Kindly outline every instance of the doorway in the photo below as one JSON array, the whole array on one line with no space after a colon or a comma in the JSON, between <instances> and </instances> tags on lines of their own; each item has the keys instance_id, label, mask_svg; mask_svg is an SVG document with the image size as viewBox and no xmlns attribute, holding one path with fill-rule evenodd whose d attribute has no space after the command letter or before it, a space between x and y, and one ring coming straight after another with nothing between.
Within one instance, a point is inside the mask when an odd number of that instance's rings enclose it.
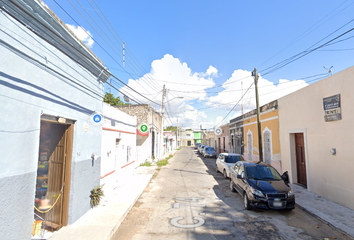
<instances>
[{"instance_id":1,"label":"doorway","mask_svg":"<svg viewBox=\"0 0 354 240\"><path fill-rule=\"evenodd\" d=\"M296 161L297 177L297 181L298 183L307 187L307 183L306 166L305 152L304 143L304 138L303 133L295 133L295 145Z\"/></svg>"},{"instance_id":2,"label":"doorway","mask_svg":"<svg viewBox=\"0 0 354 240\"><path fill-rule=\"evenodd\" d=\"M35 207L34 214L43 221L43 227L50 231L54 231L68 224L69 193L70 189L71 164L73 140L73 124L63 124L59 123L55 120L41 119L40 132L39 149L37 175L34 209Z\"/></svg>"}]
</instances>

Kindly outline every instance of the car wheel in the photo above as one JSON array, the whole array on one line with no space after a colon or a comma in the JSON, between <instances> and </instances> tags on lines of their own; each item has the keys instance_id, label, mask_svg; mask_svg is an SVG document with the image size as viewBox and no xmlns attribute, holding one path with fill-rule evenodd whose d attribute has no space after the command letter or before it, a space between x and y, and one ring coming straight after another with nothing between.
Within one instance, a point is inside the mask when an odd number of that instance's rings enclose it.
<instances>
[{"instance_id":1,"label":"car wheel","mask_svg":"<svg viewBox=\"0 0 354 240\"><path fill-rule=\"evenodd\" d=\"M224 178L227 179L228 178L227 175L225 168L223 171Z\"/></svg>"},{"instance_id":2,"label":"car wheel","mask_svg":"<svg viewBox=\"0 0 354 240\"><path fill-rule=\"evenodd\" d=\"M231 192L236 192L235 187L234 189L234 185L232 180L230 180L230 188Z\"/></svg>"},{"instance_id":3,"label":"car wheel","mask_svg":"<svg viewBox=\"0 0 354 240\"><path fill-rule=\"evenodd\" d=\"M243 197L244 203L244 208L247 210L251 210L251 206L250 205L249 200L246 193L245 192Z\"/></svg>"}]
</instances>

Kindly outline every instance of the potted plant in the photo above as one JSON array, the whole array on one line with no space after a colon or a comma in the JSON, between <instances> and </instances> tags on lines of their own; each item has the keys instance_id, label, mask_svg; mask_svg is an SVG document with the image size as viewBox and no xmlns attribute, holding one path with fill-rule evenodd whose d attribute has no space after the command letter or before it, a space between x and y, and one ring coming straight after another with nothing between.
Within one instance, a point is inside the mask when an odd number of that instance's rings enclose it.
<instances>
[{"instance_id":1,"label":"potted plant","mask_svg":"<svg viewBox=\"0 0 354 240\"><path fill-rule=\"evenodd\" d=\"M91 206L94 207L98 205L99 205L101 198L104 197L104 194L101 187L100 186L96 186L92 191L91 189L91 196L90 194L91 202Z\"/></svg>"}]
</instances>

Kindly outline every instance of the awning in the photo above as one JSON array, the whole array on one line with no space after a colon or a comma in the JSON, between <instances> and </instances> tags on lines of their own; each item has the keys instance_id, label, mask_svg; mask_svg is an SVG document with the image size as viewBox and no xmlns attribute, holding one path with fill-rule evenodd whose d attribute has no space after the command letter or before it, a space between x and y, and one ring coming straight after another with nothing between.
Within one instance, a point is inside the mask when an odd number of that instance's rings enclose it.
<instances>
[{"instance_id":1,"label":"awning","mask_svg":"<svg viewBox=\"0 0 354 240\"><path fill-rule=\"evenodd\" d=\"M137 130L137 135L144 136L149 136L149 131L145 132L141 132L138 128Z\"/></svg>"}]
</instances>

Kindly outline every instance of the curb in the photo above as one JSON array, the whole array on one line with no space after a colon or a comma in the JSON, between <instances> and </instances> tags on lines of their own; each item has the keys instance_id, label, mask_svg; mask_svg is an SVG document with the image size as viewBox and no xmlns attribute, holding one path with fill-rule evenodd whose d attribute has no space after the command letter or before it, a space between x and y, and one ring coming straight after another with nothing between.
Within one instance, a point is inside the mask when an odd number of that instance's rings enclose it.
<instances>
[{"instance_id":1,"label":"curb","mask_svg":"<svg viewBox=\"0 0 354 240\"><path fill-rule=\"evenodd\" d=\"M295 205L304 211L315 217L331 227L337 230L348 237L352 239L354 239L354 236L351 235L345 231L335 226L329 222L325 220L319 216L312 212L306 208L296 203L295 204Z\"/></svg>"},{"instance_id":2,"label":"curb","mask_svg":"<svg viewBox=\"0 0 354 240\"><path fill-rule=\"evenodd\" d=\"M147 183L144 187L142 192L139 194L138 195L133 202L121 217L116 225L112 230L108 237L104 240L110 240L116 232L129 213L133 207L144 191L150 183L152 178L155 174L156 172L156 168L154 172L152 175L151 174L149 181L147 181Z\"/></svg>"}]
</instances>

